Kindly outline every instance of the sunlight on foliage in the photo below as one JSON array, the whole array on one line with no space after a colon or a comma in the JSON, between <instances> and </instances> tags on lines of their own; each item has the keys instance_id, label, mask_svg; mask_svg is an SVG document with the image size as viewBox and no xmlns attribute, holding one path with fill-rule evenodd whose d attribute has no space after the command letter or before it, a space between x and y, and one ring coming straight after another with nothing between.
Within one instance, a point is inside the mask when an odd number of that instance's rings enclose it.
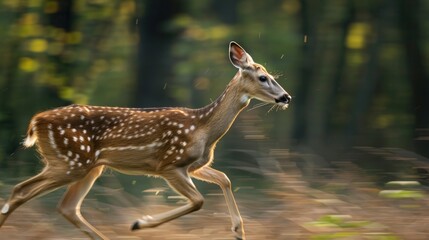
<instances>
[{"instance_id":1,"label":"sunlight on foliage","mask_svg":"<svg viewBox=\"0 0 429 240\"><path fill-rule=\"evenodd\" d=\"M314 222L308 223L310 224L317 227L330 227L349 228L356 228L363 227L369 224L369 222L367 221L351 221L351 216L345 215L326 215L324 216L323 216L318 220Z\"/></svg>"},{"instance_id":2,"label":"sunlight on foliage","mask_svg":"<svg viewBox=\"0 0 429 240\"><path fill-rule=\"evenodd\" d=\"M27 2L27 6L31 8L33 8L40 7L43 1L44 2L43 0L28 0Z\"/></svg>"},{"instance_id":3,"label":"sunlight on foliage","mask_svg":"<svg viewBox=\"0 0 429 240\"><path fill-rule=\"evenodd\" d=\"M39 62L32 58L26 57L21 57L19 61L19 69L25 72L33 72L39 69Z\"/></svg>"},{"instance_id":4,"label":"sunlight on foliage","mask_svg":"<svg viewBox=\"0 0 429 240\"><path fill-rule=\"evenodd\" d=\"M223 39L230 34L230 27L224 25L220 25L218 26L205 27L201 26L193 26L192 28L188 28L186 32L186 35L191 38L200 41L214 40Z\"/></svg>"},{"instance_id":5,"label":"sunlight on foliage","mask_svg":"<svg viewBox=\"0 0 429 240\"><path fill-rule=\"evenodd\" d=\"M72 100L74 95L74 89L70 87L62 87L60 90L60 97L64 99Z\"/></svg>"},{"instance_id":6,"label":"sunlight on foliage","mask_svg":"<svg viewBox=\"0 0 429 240\"><path fill-rule=\"evenodd\" d=\"M382 197L396 199L420 199L424 198L424 196L423 192L415 190L383 190L378 194Z\"/></svg>"},{"instance_id":7,"label":"sunlight on foliage","mask_svg":"<svg viewBox=\"0 0 429 240\"><path fill-rule=\"evenodd\" d=\"M419 187L422 185L417 181L391 181L386 183L386 186L398 186L415 187Z\"/></svg>"},{"instance_id":8,"label":"sunlight on foliage","mask_svg":"<svg viewBox=\"0 0 429 240\"><path fill-rule=\"evenodd\" d=\"M313 230L319 229L325 233L313 234L309 239L318 240L345 239L357 237L360 239L363 237L363 239L380 240L399 240L399 238L390 233L378 232L370 232L380 228L379 224L376 224L369 221L353 221L351 215L326 215L321 217L316 221L308 223L309 226L317 227ZM351 228L354 231L350 231ZM348 231L345 229L349 229Z\"/></svg>"},{"instance_id":9,"label":"sunlight on foliage","mask_svg":"<svg viewBox=\"0 0 429 240\"><path fill-rule=\"evenodd\" d=\"M360 23L355 23L350 26L349 32L347 36L346 42L346 46L351 49L361 49L365 47L366 45L366 37L370 30L370 26L367 24L362 22Z\"/></svg>"},{"instance_id":10,"label":"sunlight on foliage","mask_svg":"<svg viewBox=\"0 0 429 240\"><path fill-rule=\"evenodd\" d=\"M44 39L32 39L34 40L30 40L30 42L28 44L28 50L34 52L38 53L45 52L48 47L48 44L46 40Z\"/></svg>"}]
</instances>

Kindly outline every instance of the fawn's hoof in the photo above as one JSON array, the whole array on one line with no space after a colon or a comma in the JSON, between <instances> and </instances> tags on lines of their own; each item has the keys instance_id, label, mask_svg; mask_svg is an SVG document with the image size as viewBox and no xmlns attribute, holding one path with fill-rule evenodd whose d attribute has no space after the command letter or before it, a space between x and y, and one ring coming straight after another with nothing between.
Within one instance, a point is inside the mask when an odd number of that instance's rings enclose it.
<instances>
[{"instance_id":1,"label":"fawn's hoof","mask_svg":"<svg viewBox=\"0 0 429 240\"><path fill-rule=\"evenodd\" d=\"M150 228L158 226L161 223L154 221L153 217L149 215L145 215L147 216L141 216L143 217L139 219L132 225L131 230L143 229L144 228Z\"/></svg>"},{"instance_id":2,"label":"fawn's hoof","mask_svg":"<svg viewBox=\"0 0 429 240\"><path fill-rule=\"evenodd\" d=\"M137 221L132 225L131 230L134 231L140 229L139 222Z\"/></svg>"},{"instance_id":3,"label":"fawn's hoof","mask_svg":"<svg viewBox=\"0 0 429 240\"><path fill-rule=\"evenodd\" d=\"M242 224L236 226L233 226L231 229L232 231L235 235L235 239L238 240L244 240L245 238L244 231L242 227Z\"/></svg>"}]
</instances>

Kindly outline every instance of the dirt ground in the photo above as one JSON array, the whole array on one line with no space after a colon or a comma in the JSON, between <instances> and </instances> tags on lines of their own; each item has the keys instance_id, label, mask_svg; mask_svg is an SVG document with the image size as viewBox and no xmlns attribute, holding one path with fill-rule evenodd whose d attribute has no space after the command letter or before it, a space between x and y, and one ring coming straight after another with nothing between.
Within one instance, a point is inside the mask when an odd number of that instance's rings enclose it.
<instances>
[{"instance_id":1,"label":"dirt ground","mask_svg":"<svg viewBox=\"0 0 429 240\"><path fill-rule=\"evenodd\" d=\"M283 160L276 171L263 171L263 178L270 183L268 188L251 187L252 182L245 187L235 188L236 197L244 222L247 239L366 239L373 240L420 239L429 239L429 196L424 186L412 181L402 182L394 186L376 184L373 175L351 163L338 164L336 168L318 169L315 174L304 174L295 161ZM213 188L205 193L206 202L201 210L152 229L146 229L134 232L129 231L131 224L141 215L161 212L183 204L183 200L165 196L161 190L145 191L141 198L134 197L120 189L111 189L107 187L96 186L85 202L82 211L87 220L112 239L188 239L234 239L230 229L231 225L226 205L219 189ZM54 210L61 194L48 194L24 205L14 212L0 230L0 239L87 239L87 237L65 220ZM3 184L0 188L0 203L3 203L13 186ZM98 194L110 195L113 200L109 203L104 203L95 199Z\"/></svg>"}]
</instances>

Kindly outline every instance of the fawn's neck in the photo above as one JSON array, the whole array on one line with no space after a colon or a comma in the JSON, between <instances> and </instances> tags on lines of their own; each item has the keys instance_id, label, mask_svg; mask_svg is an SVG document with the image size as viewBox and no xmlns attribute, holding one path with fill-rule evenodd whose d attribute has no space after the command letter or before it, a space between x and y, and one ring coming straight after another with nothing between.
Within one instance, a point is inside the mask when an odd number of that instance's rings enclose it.
<instances>
[{"instance_id":1,"label":"fawn's neck","mask_svg":"<svg viewBox=\"0 0 429 240\"><path fill-rule=\"evenodd\" d=\"M201 120L203 126L206 130L208 135L207 141L208 145L214 144L227 132L238 115L249 103L250 98L242 91L239 85L239 81L240 73L238 72L221 95L214 102L199 110L200 111L199 116L202 116Z\"/></svg>"}]
</instances>

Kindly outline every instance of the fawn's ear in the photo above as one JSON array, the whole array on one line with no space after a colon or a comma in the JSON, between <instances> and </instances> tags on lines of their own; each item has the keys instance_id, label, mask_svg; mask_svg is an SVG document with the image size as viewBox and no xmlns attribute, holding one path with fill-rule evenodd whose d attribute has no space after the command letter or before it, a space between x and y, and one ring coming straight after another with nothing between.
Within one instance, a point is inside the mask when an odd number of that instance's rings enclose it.
<instances>
[{"instance_id":1,"label":"fawn's ear","mask_svg":"<svg viewBox=\"0 0 429 240\"><path fill-rule=\"evenodd\" d=\"M253 63L253 60L251 56L239 45L235 42L231 40L229 47L229 55L231 63L236 67L241 69L245 68L249 66Z\"/></svg>"}]
</instances>

